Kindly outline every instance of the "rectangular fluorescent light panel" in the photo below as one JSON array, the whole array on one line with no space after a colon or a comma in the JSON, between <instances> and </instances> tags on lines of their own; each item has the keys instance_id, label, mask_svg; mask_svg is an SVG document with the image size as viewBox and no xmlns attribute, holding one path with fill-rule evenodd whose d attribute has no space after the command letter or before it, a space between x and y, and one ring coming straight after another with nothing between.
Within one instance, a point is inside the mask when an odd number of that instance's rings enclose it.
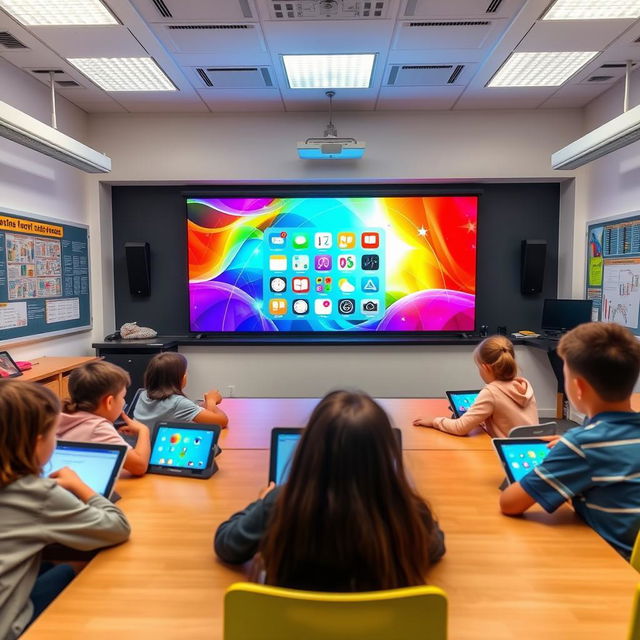
<instances>
[{"instance_id":1,"label":"rectangular fluorescent light panel","mask_svg":"<svg viewBox=\"0 0 640 640\"><path fill-rule=\"evenodd\" d=\"M591 20L614 19L637 19L640 15L640 0L610 0L606 1L600 0L556 0L544 15L542 20Z\"/></svg>"},{"instance_id":2,"label":"rectangular fluorescent light panel","mask_svg":"<svg viewBox=\"0 0 640 640\"><path fill-rule=\"evenodd\" d=\"M327 89L350 88L370 88L375 54L327 54L319 55L282 55L289 86L293 89Z\"/></svg>"},{"instance_id":3,"label":"rectangular fluorescent light panel","mask_svg":"<svg viewBox=\"0 0 640 640\"><path fill-rule=\"evenodd\" d=\"M173 91L177 89L152 58L142 57L140 58L69 58L68 61L102 89L110 92L127 91L131 92L140 91Z\"/></svg>"},{"instance_id":4,"label":"rectangular fluorescent light panel","mask_svg":"<svg viewBox=\"0 0 640 640\"><path fill-rule=\"evenodd\" d=\"M524 87L547 86L558 86L562 84L582 67L595 57L599 52L589 51L591 52L517 52L512 54L488 83L487 87Z\"/></svg>"},{"instance_id":5,"label":"rectangular fluorescent light panel","mask_svg":"<svg viewBox=\"0 0 640 640\"><path fill-rule=\"evenodd\" d=\"M100 0L0 0L0 7L24 25L33 26L91 25L114 25L119 23L115 17Z\"/></svg>"}]
</instances>

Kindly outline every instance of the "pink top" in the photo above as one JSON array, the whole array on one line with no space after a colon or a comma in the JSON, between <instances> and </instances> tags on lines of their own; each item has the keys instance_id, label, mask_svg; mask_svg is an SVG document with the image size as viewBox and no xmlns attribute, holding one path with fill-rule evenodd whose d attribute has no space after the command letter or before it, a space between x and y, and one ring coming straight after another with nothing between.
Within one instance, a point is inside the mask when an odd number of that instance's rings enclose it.
<instances>
[{"instance_id":1,"label":"pink top","mask_svg":"<svg viewBox=\"0 0 640 640\"><path fill-rule=\"evenodd\" d=\"M510 381L494 381L486 385L480 392L476 400L463 416L457 419L452 419L439 417L434 419L433 424L439 430L457 435L465 435L481 425L491 437L507 437L509 431L514 427L538 424L539 420L536 402L532 386L525 378L517 377Z\"/></svg>"},{"instance_id":2,"label":"pink top","mask_svg":"<svg viewBox=\"0 0 640 640\"><path fill-rule=\"evenodd\" d=\"M132 449L125 441L115 428L113 424L106 419L93 413L83 411L79 411L72 414L61 413L59 422L56 431L56 435L58 439L82 442L89 442L124 445L129 449Z\"/></svg>"}]
</instances>

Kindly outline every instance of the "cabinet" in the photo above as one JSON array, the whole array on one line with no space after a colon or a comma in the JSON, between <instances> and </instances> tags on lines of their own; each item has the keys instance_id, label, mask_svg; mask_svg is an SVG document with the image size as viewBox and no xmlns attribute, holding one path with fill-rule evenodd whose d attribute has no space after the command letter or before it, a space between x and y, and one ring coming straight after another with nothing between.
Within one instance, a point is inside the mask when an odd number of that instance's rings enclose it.
<instances>
[{"instance_id":1,"label":"cabinet","mask_svg":"<svg viewBox=\"0 0 640 640\"><path fill-rule=\"evenodd\" d=\"M68 378L71 371L76 368L81 366L86 363L98 359L92 356L86 357L79 356L75 357L65 357L43 356L32 361L33 366L31 370L25 371L19 379L21 380L37 382L51 389L56 395L62 399L68 396Z\"/></svg>"},{"instance_id":2,"label":"cabinet","mask_svg":"<svg viewBox=\"0 0 640 640\"><path fill-rule=\"evenodd\" d=\"M166 341L152 339L136 341L118 340L110 342L95 343L91 346L96 349L96 354L104 359L125 369L131 377L131 384L127 392L126 399L127 404L131 401L136 390L143 386L144 373L148 363L154 355L166 351L178 351L178 344L176 340Z\"/></svg>"}]
</instances>

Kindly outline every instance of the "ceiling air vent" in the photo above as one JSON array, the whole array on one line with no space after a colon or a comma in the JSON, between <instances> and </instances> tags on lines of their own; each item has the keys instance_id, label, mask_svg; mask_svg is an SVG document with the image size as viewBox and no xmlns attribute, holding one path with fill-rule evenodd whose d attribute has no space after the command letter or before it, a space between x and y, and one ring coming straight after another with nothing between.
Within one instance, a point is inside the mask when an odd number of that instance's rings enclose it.
<instances>
[{"instance_id":1,"label":"ceiling air vent","mask_svg":"<svg viewBox=\"0 0 640 640\"><path fill-rule=\"evenodd\" d=\"M253 25L235 24L210 24L206 25L170 25L166 28L170 30L243 30L253 28Z\"/></svg>"},{"instance_id":2,"label":"ceiling air vent","mask_svg":"<svg viewBox=\"0 0 640 640\"><path fill-rule=\"evenodd\" d=\"M73 80L59 80L61 81L56 81L56 85L62 88L66 88L79 87L80 85L79 83Z\"/></svg>"},{"instance_id":3,"label":"ceiling air vent","mask_svg":"<svg viewBox=\"0 0 640 640\"><path fill-rule=\"evenodd\" d=\"M32 69L32 73L37 74L48 74L52 73L56 74L60 74L65 73L61 70L59 69Z\"/></svg>"},{"instance_id":4,"label":"ceiling air vent","mask_svg":"<svg viewBox=\"0 0 640 640\"><path fill-rule=\"evenodd\" d=\"M446 86L455 83L464 68L464 65L458 64L408 64L404 65L391 65L387 82L387 86Z\"/></svg>"},{"instance_id":5,"label":"ceiling air vent","mask_svg":"<svg viewBox=\"0 0 640 640\"><path fill-rule=\"evenodd\" d=\"M586 80L589 82L605 82L614 79L615 76L607 75L595 75L590 77Z\"/></svg>"},{"instance_id":6,"label":"ceiling air vent","mask_svg":"<svg viewBox=\"0 0 640 640\"><path fill-rule=\"evenodd\" d=\"M488 6L485 12L488 13L495 13L498 9L502 3L502 0L492 0Z\"/></svg>"},{"instance_id":7,"label":"ceiling air vent","mask_svg":"<svg viewBox=\"0 0 640 640\"><path fill-rule=\"evenodd\" d=\"M0 45L6 48L11 49L27 49L28 47L18 40L12 35L8 32L4 31L0 31Z\"/></svg>"},{"instance_id":8,"label":"ceiling air vent","mask_svg":"<svg viewBox=\"0 0 640 640\"><path fill-rule=\"evenodd\" d=\"M273 86L271 75L267 67L212 67L208 68L195 68L206 87L218 89L262 89Z\"/></svg>"},{"instance_id":9,"label":"ceiling air vent","mask_svg":"<svg viewBox=\"0 0 640 640\"><path fill-rule=\"evenodd\" d=\"M600 66L600 68L625 68L627 64L621 63L606 63Z\"/></svg>"},{"instance_id":10,"label":"ceiling air vent","mask_svg":"<svg viewBox=\"0 0 640 640\"><path fill-rule=\"evenodd\" d=\"M489 21L479 21L429 21L413 22L409 23L408 27L449 27L472 26L487 26L491 24Z\"/></svg>"},{"instance_id":11,"label":"ceiling air vent","mask_svg":"<svg viewBox=\"0 0 640 640\"><path fill-rule=\"evenodd\" d=\"M209 78L203 68L196 68L197 73L199 74L205 85L209 87L213 87L213 83Z\"/></svg>"},{"instance_id":12,"label":"ceiling air vent","mask_svg":"<svg viewBox=\"0 0 640 640\"><path fill-rule=\"evenodd\" d=\"M151 0L160 14L164 17L168 18L172 18L173 16L163 0Z\"/></svg>"},{"instance_id":13,"label":"ceiling air vent","mask_svg":"<svg viewBox=\"0 0 640 640\"><path fill-rule=\"evenodd\" d=\"M457 65L456 67L449 78L447 82L449 84L454 84L460 74L464 68L464 65Z\"/></svg>"}]
</instances>

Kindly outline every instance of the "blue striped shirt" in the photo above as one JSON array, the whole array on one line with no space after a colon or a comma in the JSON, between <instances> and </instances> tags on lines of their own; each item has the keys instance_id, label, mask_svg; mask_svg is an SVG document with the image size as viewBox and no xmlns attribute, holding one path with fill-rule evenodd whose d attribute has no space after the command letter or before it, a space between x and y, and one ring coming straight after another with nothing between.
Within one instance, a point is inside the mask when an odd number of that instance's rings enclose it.
<instances>
[{"instance_id":1,"label":"blue striped shirt","mask_svg":"<svg viewBox=\"0 0 640 640\"><path fill-rule=\"evenodd\" d=\"M520 483L523 489L548 512L553 512L567 500L572 500L575 511L597 532L624 556L629 559L640 524L640 414L633 412L606 412L597 415L585 421L583 425L567 431L546 458L543 463L524 476Z\"/></svg>"}]
</instances>

